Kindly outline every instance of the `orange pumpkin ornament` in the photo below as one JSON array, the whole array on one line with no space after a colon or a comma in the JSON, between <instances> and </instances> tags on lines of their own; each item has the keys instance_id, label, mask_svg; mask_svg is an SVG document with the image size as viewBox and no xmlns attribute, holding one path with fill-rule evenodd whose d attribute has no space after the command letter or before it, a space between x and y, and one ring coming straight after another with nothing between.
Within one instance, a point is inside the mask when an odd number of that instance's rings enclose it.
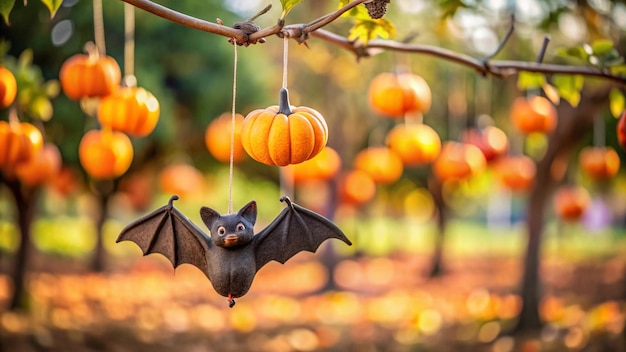
<instances>
[{"instance_id":1,"label":"orange pumpkin ornament","mask_svg":"<svg viewBox=\"0 0 626 352\"><path fill-rule=\"evenodd\" d=\"M341 167L341 159L338 153L333 149L327 146L326 145L318 155L308 160L285 169L286 173L292 176L295 183L311 180L328 180L334 177Z\"/></svg>"},{"instance_id":2,"label":"orange pumpkin ornament","mask_svg":"<svg viewBox=\"0 0 626 352\"><path fill-rule=\"evenodd\" d=\"M441 141L437 133L429 126L422 124L414 125L397 125L391 130L387 136L387 146L399 155L405 165L420 165L433 162L437 157L441 150Z\"/></svg>"},{"instance_id":3,"label":"orange pumpkin ornament","mask_svg":"<svg viewBox=\"0 0 626 352\"><path fill-rule=\"evenodd\" d=\"M432 93L427 83L421 76L410 73L402 73L398 74L388 73L380 73L374 78L370 84L368 92L368 98L370 106L375 112L383 116L391 118L402 118L406 112L415 112L426 113L430 109L432 100Z\"/></svg>"},{"instance_id":4,"label":"orange pumpkin ornament","mask_svg":"<svg viewBox=\"0 0 626 352\"><path fill-rule=\"evenodd\" d=\"M475 145L450 141L445 143L439 156L433 165L433 171L436 177L443 181L464 179L482 172L486 167L486 160L483 153Z\"/></svg>"},{"instance_id":5,"label":"orange pumpkin ornament","mask_svg":"<svg viewBox=\"0 0 626 352\"><path fill-rule=\"evenodd\" d=\"M79 146L79 159L81 164L87 173L92 177L96 179L110 179L118 177L125 173L131 165L133 157L133 146L128 136L121 132L108 130L91 130L86 133L81 140Z\"/></svg>"},{"instance_id":6,"label":"orange pumpkin ornament","mask_svg":"<svg viewBox=\"0 0 626 352\"><path fill-rule=\"evenodd\" d=\"M162 191L167 194L175 194L183 197L189 195L198 194L200 189L202 190L204 182L204 178L201 172L193 166L187 164L179 163L170 165L162 170L159 175L159 185Z\"/></svg>"},{"instance_id":7,"label":"orange pumpkin ornament","mask_svg":"<svg viewBox=\"0 0 626 352\"><path fill-rule=\"evenodd\" d=\"M15 172L17 178L25 184L32 186L42 185L42 184L53 181L61 170L62 160L60 152L57 146L47 142L30 160L17 164Z\"/></svg>"},{"instance_id":8,"label":"orange pumpkin ornament","mask_svg":"<svg viewBox=\"0 0 626 352\"><path fill-rule=\"evenodd\" d=\"M613 177L618 173L620 166L620 158L616 151L610 147L586 147L581 150L579 157L580 168L589 176L593 179L598 180L606 180Z\"/></svg>"},{"instance_id":9,"label":"orange pumpkin ornament","mask_svg":"<svg viewBox=\"0 0 626 352\"><path fill-rule=\"evenodd\" d=\"M205 134L205 144L210 153L220 162L225 163L230 162L232 124L232 113L223 113L211 122L207 128ZM240 114L235 114L235 124L233 156L233 162L241 162L246 156L241 140L241 131L244 119L244 116Z\"/></svg>"},{"instance_id":10,"label":"orange pumpkin ornament","mask_svg":"<svg viewBox=\"0 0 626 352\"><path fill-rule=\"evenodd\" d=\"M562 186L556 191L553 202L555 211L560 218L567 221L575 221L580 219L591 202L591 197L589 193L585 188L578 186Z\"/></svg>"},{"instance_id":11,"label":"orange pumpkin ornament","mask_svg":"<svg viewBox=\"0 0 626 352\"><path fill-rule=\"evenodd\" d=\"M402 176L404 168L401 158L393 151L386 147L369 147L359 152L355 158L354 163L354 168L366 172L376 184L389 184L395 182Z\"/></svg>"},{"instance_id":12,"label":"orange pumpkin ornament","mask_svg":"<svg viewBox=\"0 0 626 352\"><path fill-rule=\"evenodd\" d=\"M485 156L488 163L506 154L509 146L508 138L504 131L495 126L490 125L483 128L472 128L465 131L461 137L461 141L477 146Z\"/></svg>"},{"instance_id":13,"label":"orange pumpkin ornament","mask_svg":"<svg viewBox=\"0 0 626 352\"><path fill-rule=\"evenodd\" d=\"M12 104L16 97L17 91L17 85L15 77L11 71L4 67L0 67L0 109L6 108Z\"/></svg>"},{"instance_id":14,"label":"orange pumpkin ornament","mask_svg":"<svg viewBox=\"0 0 626 352\"><path fill-rule=\"evenodd\" d=\"M364 204L370 201L374 198L376 191L376 184L369 174L367 172L360 170L353 170L348 172L340 177L338 188L339 199L342 204L357 206Z\"/></svg>"},{"instance_id":15,"label":"orange pumpkin ornament","mask_svg":"<svg viewBox=\"0 0 626 352\"><path fill-rule=\"evenodd\" d=\"M120 68L116 61L111 57L94 54L87 55L81 54L77 54L67 59L63 64L61 68L59 77L62 88L65 94L71 99L76 100L88 97L100 97L108 95L114 92L119 87L121 80L121 73Z\"/></svg>"},{"instance_id":16,"label":"orange pumpkin ornament","mask_svg":"<svg viewBox=\"0 0 626 352\"><path fill-rule=\"evenodd\" d=\"M317 111L309 107L298 107L290 106L287 89L281 88L280 93L279 106L271 106L265 109L258 109L249 113L244 120L241 131L241 140L245 151L255 160L268 165L284 166L290 164L298 164L315 156L324 148L328 139L328 127L322 115Z\"/></svg>"},{"instance_id":17,"label":"orange pumpkin ornament","mask_svg":"<svg viewBox=\"0 0 626 352\"><path fill-rule=\"evenodd\" d=\"M499 159L494 166L494 171L496 176L503 186L514 191L524 191L530 188L534 181L536 173L536 166L534 161L530 158L521 154L520 156L510 156Z\"/></svg>"},{"instance_id":18,"label":"orange pumpkin ornament","mask_svg":"<svg viewBox=\"0 0 626 352\"><path fill-rule=\"evenodd\" d=\"M29 161L32 158L42 149L43 143L43 137L40 131L33 125L29 123L10 122L0 121L0 167L12 174L16 166L20 163Z\"/></svg>"},{"instance_id":19,"label":"orange pumpkin ornament","mask_svg":"<svg viewBox=\"0 0 626 352\"><path fill-rule=\"evenodd\" d=\"M102 99L98 108L98 119L101 125L137 137L144 137L150 134L155 128L159 118L160 110L159 102L151 93L144 89L139 87L121 87L116 91Z\"/></svg>"},{"instance_id":20,"label":"orange pumpkin ornament","mask_svg":"<svg viewBox=\"0 0 626 352\"><path fill-rule=\"evenodd\" d=\"M519 97L515 99L511 107L511 117L514 125L521 133L528 134L535 132L540 133L550 133L556 127L557 121L557 111L553 104L548 99L541 96L533 96L529 98Z\"/></svg>"}]
</instances>

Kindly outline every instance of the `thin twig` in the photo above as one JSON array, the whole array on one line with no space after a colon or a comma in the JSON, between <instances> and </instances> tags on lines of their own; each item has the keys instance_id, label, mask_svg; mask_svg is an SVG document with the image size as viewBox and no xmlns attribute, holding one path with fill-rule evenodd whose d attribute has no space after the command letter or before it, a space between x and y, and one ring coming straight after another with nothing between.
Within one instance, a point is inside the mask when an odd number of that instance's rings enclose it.
<instances>
[{"instance_id":1,"label":"thin twig","mask_svg":"<svg viewBox=\"0 0 626 352\"><path fill-rule=\"evenodd\" d=\"M483 59L483 60L487 66L489 60L490 60L494 57L503 49L505 45L508 41L513 33L515 29L513 15L512 17L511 24L507 32L502 40L499 44L495 51L491 54Z\"/></svg>"},{"instance_id":2,"label":"thin twig","mask_svg":"<svg viewBox=\"0 0 626 352\"><path fill-rule=\"evenodd\" d=\"M547 51L547 47L550 41L550 38L547 36L543 39L542 46L538 55L537 59L537 63L542 63L546 52Z\"/></svg>"}]
</instances>

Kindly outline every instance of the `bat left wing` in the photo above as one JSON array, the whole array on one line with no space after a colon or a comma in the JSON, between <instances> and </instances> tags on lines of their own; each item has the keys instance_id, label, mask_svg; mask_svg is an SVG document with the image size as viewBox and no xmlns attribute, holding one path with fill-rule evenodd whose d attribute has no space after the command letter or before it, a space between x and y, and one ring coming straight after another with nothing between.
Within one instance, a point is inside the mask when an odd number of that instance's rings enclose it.
<instances>
[{"instance_id":1,"label":"bat left wing","mask_svg":"<svg viewBox=\"0 0 626 352\"><path fill-rule=\"evenodd\" d=\"M170 260L174 268L184 263L192 264L204 272L208 278L209 274L207 255L212 247L212 240L173 206L173 201L179 198L175 195L170 198L168 204L148 214L125 227L121 232L116 242L128 240L137 244L142 250L144 256L153 253L160 253Z\"/></svg>"},{"instance_id":2,"label":"bat left wing","mask_svg":"<svg viewBox=\"0 0 626 352\"><path fill-rule=\"evenodd\" d=\"M253 241L257 271L267 263L272 260L284 263L293 256L302 251L315 252L322 242L328 239L335 238L341 240L350 246L352 243L335 224L326 218L310 210L291 202L287 196L280 199L288 204L274 221L254 237Z\"/></svg>"}]
</instances>

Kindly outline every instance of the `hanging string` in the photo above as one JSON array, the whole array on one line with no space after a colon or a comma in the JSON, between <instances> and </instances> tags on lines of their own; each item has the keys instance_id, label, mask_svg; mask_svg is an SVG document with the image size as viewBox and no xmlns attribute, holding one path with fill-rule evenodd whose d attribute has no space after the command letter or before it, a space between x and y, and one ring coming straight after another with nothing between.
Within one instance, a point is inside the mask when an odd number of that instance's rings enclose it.
<instances>
[{"instance_id":1,"label":"hanging string","mask_svg":"<svg viewBox=\"0 0 626 352\"><path fill-rule=\"evenodd\" d=\"M124 2L124 26L125 30L124 49L124 85L127 86L132 87L136 86L136 79L134 75L134 69L135 29L135 14L134 6Z\"/></svg>"},{"instance_id":2,"label":"hanging string","mask_svg":"<svg viewBox=\"0 0 626 352\"><path fill-rule=\"evenodd\" d=\"M287 79L288 55L288 37L285 35L283 38L284 42L283 59L283 71L282 88L287 88Z\"/></svg>"},{"instance_id":3,"label":"hanging string","mask_svg":"<svg viewBox=\"0 0 626 352\"><path fill-rule=\"evenodd\" d=\"M104 56L106 55L106 51L103 14L102 0L93 0L93 9L94 27L94 31L95 43L97 48L98 54Z\"/></svg>"},{"instance_id":4,"label":"hanging string","mask_svg":"<svg viewBox=\"0 0 626 352\"><path fill-rule=\"evenodd\" d=\"M237 80L237 64L238 60L237 51L237 43L235 38L233 38L234 55L233 74L233 82L231 123L230 147L229 166L229 193L228 210L228 214L233 213L233 201L232 197L233 183L234 155L235 132L236 100L236 94L237 88L236 84Z\"/></svg>"},{"instance_id":5,"label":"hanging string","mask_svg":"<svg viewBox=\"0 0 626 352\"><path fill-rule=\"evenodd\" d=\"M295 191L294 190L294 185L293 172L287 172L287 169L294 167L291 165L287 165L279 168L279 186L282 194L293 199ZM283 40L284 47L283 54L283 71L282 88L287 88L288 66L288 41L289 39L287 35L283 35Z\"/></svg>"}]
</instances>

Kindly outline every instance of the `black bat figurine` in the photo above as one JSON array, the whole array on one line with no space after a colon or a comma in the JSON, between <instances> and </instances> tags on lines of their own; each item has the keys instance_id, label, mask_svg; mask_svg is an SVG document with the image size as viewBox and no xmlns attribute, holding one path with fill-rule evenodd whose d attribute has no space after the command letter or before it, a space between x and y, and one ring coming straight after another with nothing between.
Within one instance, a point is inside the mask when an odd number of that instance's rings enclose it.
<instances>
[{"instance_id":1,"label":"black bat figurine","mask_svg":"<svg viewBox=\"0 0 626 352\"><path fill-rule=\"evenodd\" d=\"M207 235L174 207L173 203L179 196L173 195L167 205L148 214L125 227L120 234L116 242L128 240L137 244L142 249L143 254L160 253L170 260L175 268L184 263L189 263L199 268L208 277L217 293L228 298L230 308L235 304L235 299L247 293L258 270L271 260L283 263L301 251L315 252L322 242L331 238L337 238L349 245L353 244L334 223L320 215L294 203L286 196L279 199L287 205L279 215L265 228L256 235L253 228L257 215L256 201L251 201L234 214L222 215L216 211L207 207L201 207L200 212L201 218L210 231L211 237Z\"/></svg>"}]
</instances>

